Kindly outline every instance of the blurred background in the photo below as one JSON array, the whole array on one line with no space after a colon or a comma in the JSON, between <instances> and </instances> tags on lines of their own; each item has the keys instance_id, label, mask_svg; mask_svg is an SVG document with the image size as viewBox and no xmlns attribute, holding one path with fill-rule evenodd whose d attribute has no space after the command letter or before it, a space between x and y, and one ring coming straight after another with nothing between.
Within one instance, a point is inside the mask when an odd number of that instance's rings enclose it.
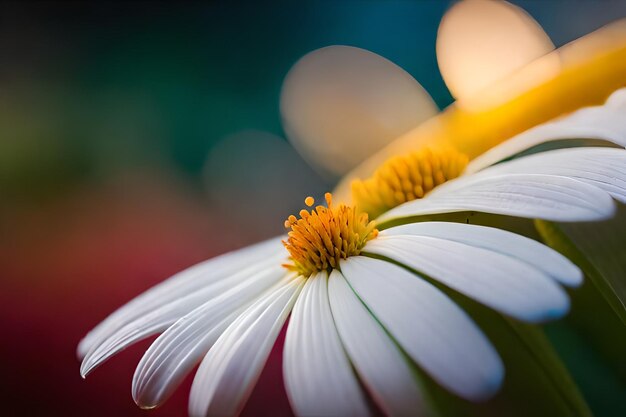
<instances>
[{"instance_id":1,"label":"blurred background","mask_svg":"<svg viewBox=\"0 0 626 417\"><path fill-rule=\"evenodd\" d=\"M438 24L452 2L439 1L241 2L124 2L59 3L55 2L0 2L0 325L4 332L0 346L0 392L2 416L185 416L189 382L163 407L150 413L136 408L129 393L134 366L148 344L142 343L117 356L83 382L74 350L82 335L119 305L182 268L212 256L282 232L282 219L299 209L305 196L317 195L332 188L333 180L309 167L286 140L279 113L280 85L291 66L304 54L326 45L341 44L362 47L390 59L417 79L442 109L453 101L440 75L434 51ZM515 1L539 22L558 47L626 14L626 1ZM617 415L624 391L609 368L584 359L585 352L566 348L565 361L584 364L572 371L598 415ZM290 415L280 384L280 351L276 351L243 415ZM557 328L550 336L576 346L574 336Z\"/></svg>"}]
</instances>

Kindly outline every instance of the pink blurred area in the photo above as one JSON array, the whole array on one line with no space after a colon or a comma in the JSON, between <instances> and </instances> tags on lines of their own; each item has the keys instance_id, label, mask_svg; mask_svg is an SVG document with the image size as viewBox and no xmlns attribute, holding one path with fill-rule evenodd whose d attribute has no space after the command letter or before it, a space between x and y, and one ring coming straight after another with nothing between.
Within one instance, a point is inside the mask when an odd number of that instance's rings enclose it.
<instances>
[{"instance_id":1,"label":"pink blurred area","mask_svg":"<svg viewBox=\"0 0 626 417\"><path fill-rule=\"evenodd\" d=\"M191 376L165 405L149 412L141 410L133 403L130 392L132 374L136 364L150 343L145 341L119 354L83 380L79 374L79 362L74 351L80 338L110 312L139 293L187 266L250 242L251 236L229 233L229 224L214 216L202 194L174 175L155 172L123 174L98 185L82 186L45 202L3 205L0 227L0 325L4 331L0 348L2 416L185 416ZM291 415L282 384L280 343L273 354L258 386L243 415Z\"/></svg>"}]
</instances>

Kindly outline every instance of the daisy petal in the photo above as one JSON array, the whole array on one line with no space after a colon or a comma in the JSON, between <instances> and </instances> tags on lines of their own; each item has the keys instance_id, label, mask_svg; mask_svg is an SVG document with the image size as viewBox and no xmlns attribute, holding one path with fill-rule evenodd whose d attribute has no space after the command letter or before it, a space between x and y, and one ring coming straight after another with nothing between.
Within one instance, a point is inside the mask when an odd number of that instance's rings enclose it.
<instances>
[{"instance_id":1,"label":"daisy petal","mask_svg":"<svg viewBox=\"0 0 626 417\"><path fill-rule=\"evenodd\" d=\"M285 385L290 402L297 415L304 416L366 416L370 414L366 401L337 333L329 305L327 285L328 277L326 272L321 272L308 279L295 305L287 331L284 349L283 366Z\"/></svg>"},{"instance_id":2,"label":"daisy petal","mask_svg":"<svg viewBox=\"0 0 626 417\"><path fill-rule=\"evenodd\" d=\"M270 353L276 339L305 281L299 277L286 282L275 289L271 290L243 313L220 337L203 360L194 379L190 396L189 412L190 416L206 416L210 415L229 416L238 414L249 396Z\"/></svg>"},{"instance_id":3,"label":"daisy petal","mask_svg":"<svg viewBox=\"0 0 626 417\"><path fill-rule=\"evenodd\" d=\"M438 383L462 397L471 400L483 400L493 395L501 385L504 374L503 365L497 353L485 336L464 311L431 284L398 266L378 259L355 256L341 262L342 273L353 289L381 323L413 359Z\"/></svg>"},{"instance_id":4,"label":"daisy petal","mask_svg":"<svg viewBox=\"0 0 626 417\"><path fill-rule=\"evenodd\" d=\"M626 122L624 116L624 105L619 96L624 95L624 89L615 93L610 97L605 105L581 109L565 117L534 127L492 148L472 161L466 169L466 173L472 173L494 164L540 144L552 141L571 139L596 139L608 141L626 148Z\"/></svg>"},{"instance_id":5,"label":"daisy petal","mask_svg":"<svg viewBox=\"0 0 626 417\"><path fill-rule=\"evenodd\" d=\"M156 285L115 311L88 333L80 342L77 351L79 358L83 358L88 352L123 326L136 319L168 303L192 293L208 285L231 275L252 264L265 260L270 255L284 253L281 241L282 237L272 239L204 261L183 271Z\"/></svg>"},{"instance_id":6,"label":"daisy petal","mask_svg":"<svg viewBox=\"0 0 626 417\"><path fill-rule=\"evenodd\" d=\"M556 251L534 240L514 233L491 227L449 222L420 222L393 227L382 231L379 237L403 235L410 235L425 236L449 240L462 243L500 253L520 260L538 269L564 285L571 286L579 286L583 280L582 271L567 258Z\"/></svg>"},{"instance_id":7,"label":"daisy petal","mask_svg":"<svg viewBox=\"0 0 626 417\"><path fill-rule=\"evenodd\" d=\"M559 176L532 174L517 174L485 175L481 173L462 177L448 182L433 190L426 198L414 200L401 205L378 217L380 223L400 218L463 211L472 211L565 222L601 220L611 217L615 210L615 205L610 195L596 187L574 179Z\"/></svg>"},{"instance_id":8,"label":"daisy petal","mask_svg":"<svg viewBox=\"0 0 626 417\"><path fill-rule=\"evenodd\" d=\"M462 293L498 311L524 321L537 322L553 319L563 316L569 310L569 298L562 288L548 276L537 269L517 259L492 251L453 241L425 236L400 235L377 239L369 242L364 249L367 253L385 256L429 276Z\"/></svg>"},{"instance_id":9,"label":"daisy petal","mask_svg":"<svg viewBox=\"0 0 626 417\"><path fill-rule=\"evenodd\" d=\"M162 332L179 319L208 301L219 296L229 289L266 275L279 275L285 271L276 264L275 260L251 266L230 277L211 284L188 295L172 301L143 315L138 317L114 331L90 350L83 360L80 371L83 378L101 364L122 350L138 341L157 333Z\"/></svg>"},{"instance_id":10,"label":"daisy petal","mask_svg":"<svg viewBox=\"0 0 626 417\"><path fill-rule=\"evenodd\" d=\"M404 356L382 327L358 298L339 271L335 270L330 274L328 291L333 316L341 339L353 365L367 388L386 415L399 416L408 416L423 415L425 407L419 384Z\"/></svg>"},{"instance_id":11,"label":"daisy petal","mask_svg":"<svg viewBox=\"0 0 626 417\"><path fill-rule=\"evenodd\" d=\"M622 149L599 147L583 147L548 151L520 158L485 169L479 175L488 175L519 174L528 173L563 176L579 180L595 186L609 193L613 197L622 203L626 203L626 150Z\"/></svg>"},{"instance_id":12,"label":"daisy petal","mask_svg":"<svg viewBox=\"0 0 626 417\"><path fill-rule=\"evenodd\" d=\"M258 297L262 292L280 280L284 275L284 269L280 268L258 275L226 291L202 305L180 319L159 336L146 352L137 367L133 377L132 392L135 401L141 408L152 408L164 402L188 373L208 351L224 329L237 317L236 313Z\"/></svg>"},{"instance_id":13,"label":"daisy petal","mask_svg":"<svg viewBox=\"0 0 626 417\"><path fill-rule=\"evenodd\" d=\"M626 88L622 88L618 90L611 94L611 95L606 101L605 105L619 110L626 110Z\"/></svg>"}]
</instances>

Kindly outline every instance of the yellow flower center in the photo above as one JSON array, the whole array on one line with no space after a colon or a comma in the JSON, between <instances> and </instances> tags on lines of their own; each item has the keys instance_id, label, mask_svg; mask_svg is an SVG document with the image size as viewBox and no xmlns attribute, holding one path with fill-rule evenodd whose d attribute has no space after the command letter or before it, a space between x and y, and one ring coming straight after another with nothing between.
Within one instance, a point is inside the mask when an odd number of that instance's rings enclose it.
<instances>
[{"instance_id":1,"label":"yellow flower center","mask_svg":"<svg viewBox=\"0 0 626 417\"><path fill-rule=\"evenodd\" d=\"M325 193L327 207L319 205L310 211L300 210L300 220L292 214L285 222L285 227L292 230L288 233L288 239L282 242L289 252L292 264L283 265L287 268L296 271L303 276L308 277L315 272L337 268L340 260L359 254L366 242L376 237L378 232L373 221L369 221L368 214L360 211L353 207L342 204L336 207L332 206L332 197L330 193ZM313 206L315 200L311 197L306 197L305 204L309 207Z\"/></svg>"},{"instance_id":2,"label":"yellow flower center","mask_svg":"<svg viewBox=\"0 0 626 417\"><path fill-rule=\"evenodd\" d=\"M358 209L367 213L373 218L405 202L421 198L435 187L451 179L458 177L464 170L469 160L467 156L451 148L423 148L414 152L389 159L374 172L373 176L366 180L356 180L351 183L353 201Z\"/></svg>"},{"instance_id":3,"label":"yellow flower center","mask_svg":"<svg viewBox=\"0 0 626 417\"><path fill-rule=\"evenodd\" d=\"M285 221L285 227L290 230L287 240L282 242L290 254L291 263L283 266L307 277L316 272L338 268L340 259L345 259L359 254L366 243L378 235L375 222L369 220L370 216L375 217L405 202L420 198L437 186L462 174L468 162L467 156L451 148L424 148L409 154L392 158L385 162L369 179L352 181L352 190L354 206L340 205L335 208L332 204L332 196L328 192L325 196L327 207L320 205L309 211L301 210L299 219L292 215ZM304 203L311 208L315 202L312 197L307 197Z\"/></svg>"}]
</instances>

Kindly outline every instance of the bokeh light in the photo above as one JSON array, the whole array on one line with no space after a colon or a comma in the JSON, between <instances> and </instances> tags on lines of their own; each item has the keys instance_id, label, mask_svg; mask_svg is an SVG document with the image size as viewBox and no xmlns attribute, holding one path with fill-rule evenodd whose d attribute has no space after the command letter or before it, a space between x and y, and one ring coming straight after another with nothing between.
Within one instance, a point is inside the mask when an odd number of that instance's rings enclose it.
<instances>
[{"instance_id":1,"label":"bokeh light","mask_svg":"<svg viewBox=\"0 0 626 417\"><path fill-rule=\"evenodd\" d=\"M536 21L522 9L504 1L482 0L464 0L454 5L444 16L439 27L436 47L438 64L442 75L453 96L457 98L460 105L476 109L479 105L483 108L503 101L517 93L544 81L559 71L558 55L551 55L542 59L531 68L525 68L530 63L542 58L554 49L553 43ZM479 96L485 88L498 82L517 72L524 67L525 76L514 81L507 79L507 90L487 98Z\"/></svg>"},{"instance_id":2,"label":"bokeh light","mask_svg":"<svg viewBox=\"0 0 626 417\"><path fill-rule=\"evenodd\" d=\"M284 128L290 141L310 163L332 179L345 173L391 141L437 113L437 108L429 95L411 75L385 58L363 49L345 46L332 46L313 51L299 60L290 71L284 82L281 95L281 112Z\"/></svg>"}]
</instances>

